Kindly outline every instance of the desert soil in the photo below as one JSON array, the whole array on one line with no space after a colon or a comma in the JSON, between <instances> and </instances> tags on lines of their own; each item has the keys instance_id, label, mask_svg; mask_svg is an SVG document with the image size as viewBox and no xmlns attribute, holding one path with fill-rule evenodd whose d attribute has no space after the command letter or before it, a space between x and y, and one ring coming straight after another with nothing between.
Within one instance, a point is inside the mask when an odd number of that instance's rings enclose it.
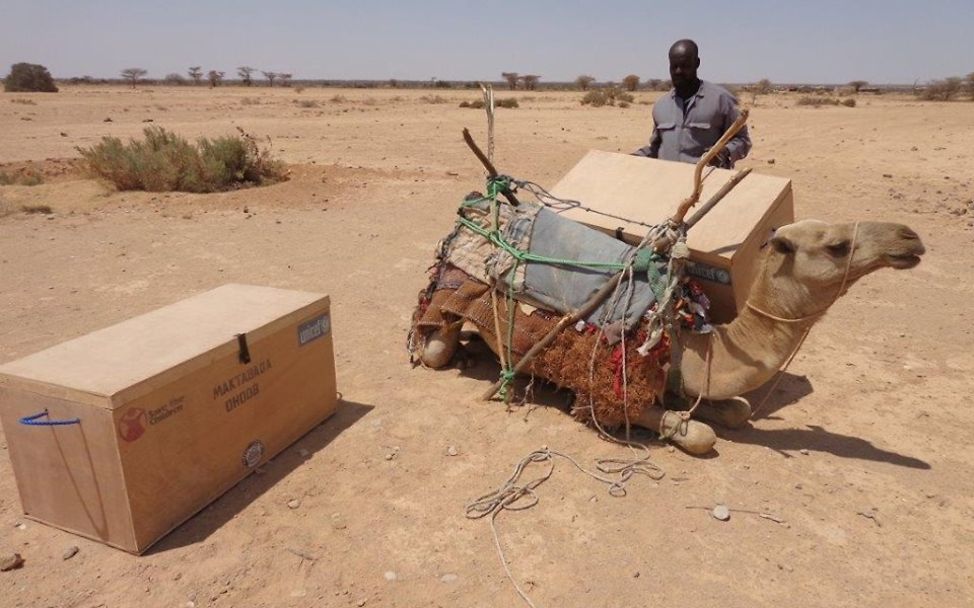
<instances>
[{"instance_id":1,"label":"desert soil","mask_svg":"<svg viewBox=\"0 0 974 608\"><path fill-rule=\"evenodd\" d=\"M465 125L484 143L484 113L457 107L480 96L471 91L332 90L66 87L56 95L0 94L0 171L19 176L40 174L40 185L0 185L0 362L5 362L225 283L240 282L328 293L332 298L341 402L338 413L138 558L23 518L8 457L0 455L0 553L20 552L24 567L0 574L0 605L7 607L240 606L515 606L520 602L500 565L487 520L466 520L464 504L502 484L517 461L545 444L589 466L599 457L627 455L566 415L561 394L541 390L536 399L543 407L506 408L477 398L496 377L498 365L484 356L471 370L411 368L403 344L436 241L450 230L459 199L483 185L481 167L459 138ZM904 222L921 234L929 253L912 272L881 271L859 282L816 328L762 414L745 430L721 432L715 456L698 459L651 442L652 460L667 473L661 481L636 477L622 499L562 461L531 511L501 514L496 523L514 575L539 606L969 606L974 593L974 461L965 441L972 436L974 253L974 103L920 103L909 98L860 96L858 107L796 108L794 95L758 97L752 111L753 153L742 165L793 179L798 217L840 221L873 219ZM149 121L189 137L233 134L237 126L270 142L273 153L291 165L292 179L275 186L217 194L117 192L76 172L77 149L108 135L137 136ZM518 93L520 109L498 111L497 163L503 171L550 186L590 149L633 151L649 137L651 93L641 93L629 109L581 107L579 93ZM716 521L705 509L721 503L731 507L730 521ZM67 561L61 557L72 544L81 550Z\"/></svg>"}]
</instances>

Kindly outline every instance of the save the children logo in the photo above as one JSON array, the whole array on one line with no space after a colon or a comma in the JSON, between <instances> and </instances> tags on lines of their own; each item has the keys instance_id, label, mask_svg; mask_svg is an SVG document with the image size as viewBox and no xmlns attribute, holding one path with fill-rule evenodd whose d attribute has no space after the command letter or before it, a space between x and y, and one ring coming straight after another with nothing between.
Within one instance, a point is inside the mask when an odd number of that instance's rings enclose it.
<instances>
[{"instance_id":1,"label":"save the children logo","mask_svg":"<svg viewBox=\"0 0 974 608\"><path fill-rule=\"evenodd\" d=\"M141 408L131 408L122 414L118 421L117 426L118 432L120 437L127 442L131 442L136 440L144 434L146 426L146 412Z\"/></svg>"}]
</instances>

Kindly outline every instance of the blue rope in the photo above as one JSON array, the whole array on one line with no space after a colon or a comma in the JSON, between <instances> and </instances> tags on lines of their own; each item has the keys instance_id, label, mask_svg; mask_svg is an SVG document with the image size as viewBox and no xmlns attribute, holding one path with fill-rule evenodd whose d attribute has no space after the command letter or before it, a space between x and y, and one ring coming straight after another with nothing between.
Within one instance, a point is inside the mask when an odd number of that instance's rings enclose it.
<instances>
[{"instance_id":1,"label":"blue rope","mask_svg":"<svg viewBox=\"0 0 974 608\"><path fill-rule=\"evenodd\" d=\"M37 419L49 416L49 412L45 409L43 412L30 416L23 417L19 419L19 423L28 426L58 426L65 425L80 424L80 418L67 419L61 420L49 420L41 421Z\"/></svg>"}]
</instances>

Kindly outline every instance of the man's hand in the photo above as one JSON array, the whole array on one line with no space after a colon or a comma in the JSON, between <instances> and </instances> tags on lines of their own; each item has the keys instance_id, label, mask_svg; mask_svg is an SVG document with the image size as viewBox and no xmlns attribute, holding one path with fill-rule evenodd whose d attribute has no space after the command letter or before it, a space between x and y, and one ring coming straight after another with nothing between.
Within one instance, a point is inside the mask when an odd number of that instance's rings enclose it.
<instances>
[{"instance_id":1,"label":"man's hand","mask_svg":"<svg viewBox=\"0 0 974 608\"><path fill-rule=\"evenodd\" d=\"M730 152L725 148L718 152L710 162L709 165L727 169L730 165Z\"/></svg>"}]
</instances>

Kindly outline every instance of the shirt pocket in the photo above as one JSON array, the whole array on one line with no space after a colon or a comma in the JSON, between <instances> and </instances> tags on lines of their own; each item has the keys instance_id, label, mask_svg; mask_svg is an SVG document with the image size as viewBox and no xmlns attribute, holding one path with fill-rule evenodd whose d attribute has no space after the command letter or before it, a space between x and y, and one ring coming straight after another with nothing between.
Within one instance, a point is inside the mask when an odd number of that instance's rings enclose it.
<instances>
[{"instance_id":1,"label":"shirt pocket","mask_svg":"<svg viewBox=\"0 0 974 608\"><path fill-rule=\"evenodd\" d=\"M673 122L662 122L655 125L655 129L658 131L669 131L675 129L677 123Z\"/></svg>"}]
</instances>

